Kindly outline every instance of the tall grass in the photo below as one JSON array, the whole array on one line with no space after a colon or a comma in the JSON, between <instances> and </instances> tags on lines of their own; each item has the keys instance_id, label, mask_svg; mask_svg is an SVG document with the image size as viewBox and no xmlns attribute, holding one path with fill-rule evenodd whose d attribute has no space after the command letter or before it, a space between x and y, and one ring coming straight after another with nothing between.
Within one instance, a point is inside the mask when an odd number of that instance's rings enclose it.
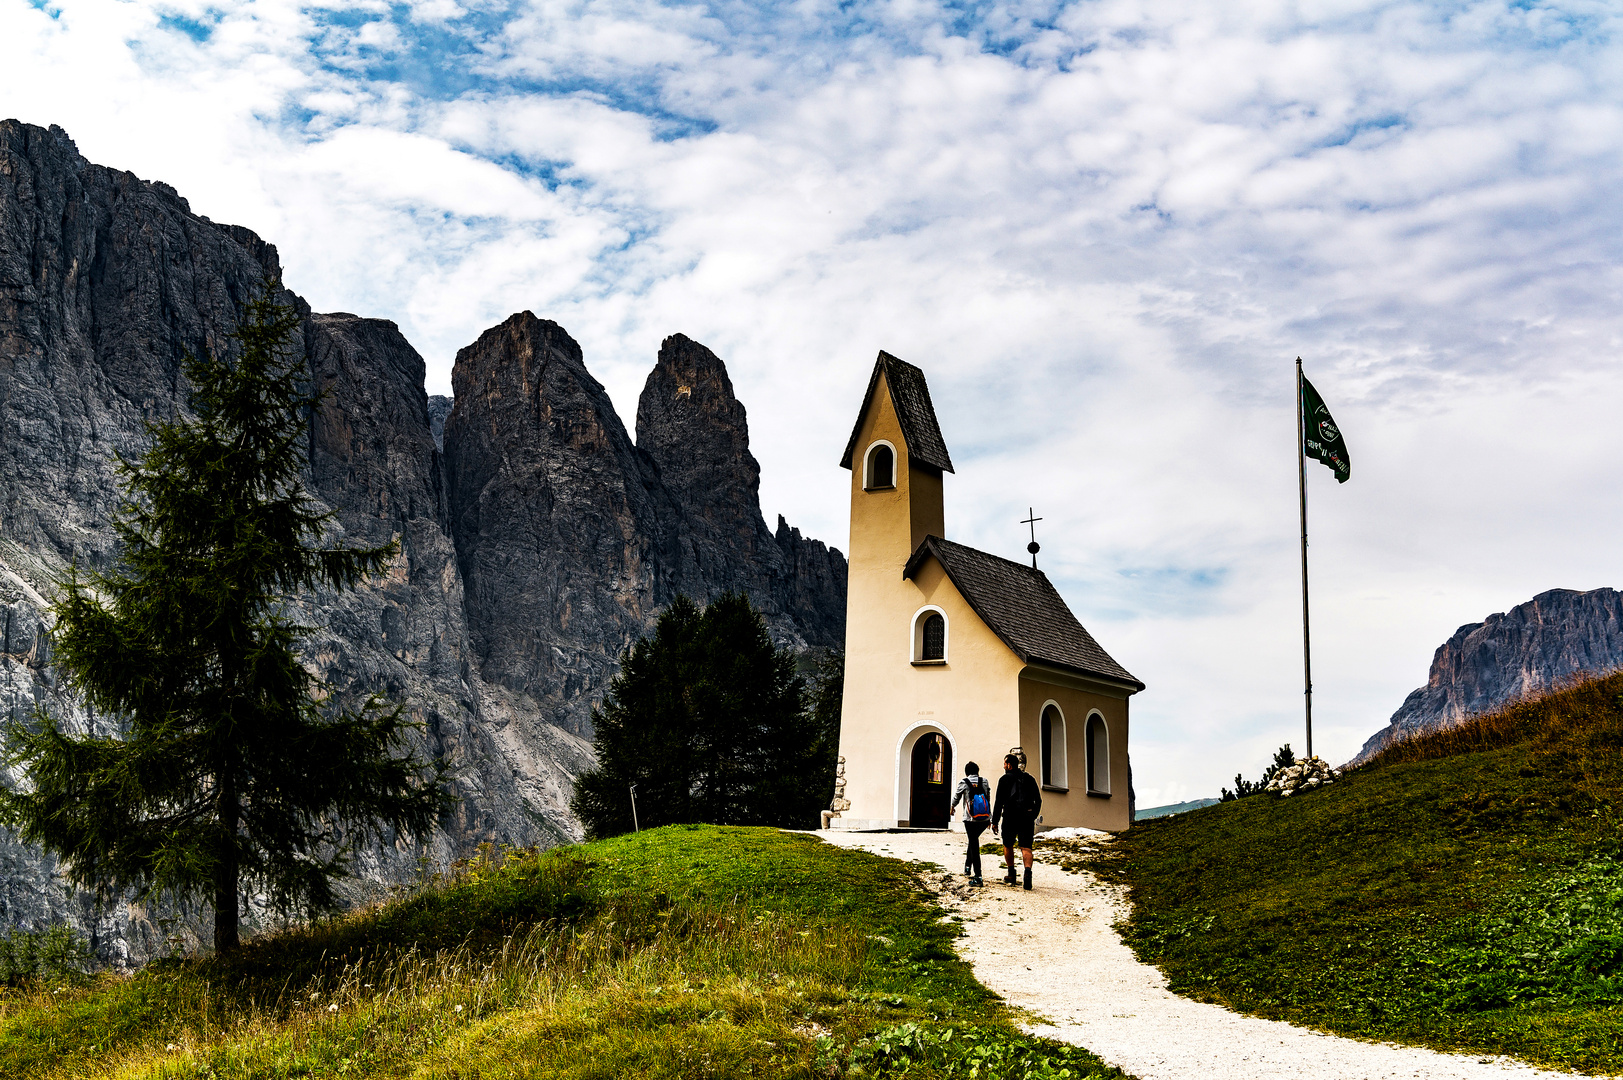
<instances>
[{"instance_id":1,"label":"tall grass","mask_svg":"<svg viewBox=\"0 0 1623 1080\"><path fill-rule=\"evenodd\" d=\"M367 911L255 940L232 957L168 961L128 979L104 975L85 988L36 986L0 999L0 1076L40 1078L524 1077L729 1076L957 1075L967 1054L1024 1062L1011 1076L1120 1077L1083 1051L1021 1036L949 947L954 931L894 862L769 831L675 827L571 849L486 855L426 884L417 895ZM886 1036L910 1024L926 1033L910 1040Z\"/></svg>"},{"instance_id":2,"label":"tall grass","mask_svg":"<svg viewBox=\"0 0 1623 1080\"><path fill-rule=\"evenodd\" d=\"M1264 795L1141 823L1101 854L1077 853L1104 875L1130 886L1133 905L1125 936L1140 956L1161 966L1174 990L1250 1012L1363 1037L1416 1042L1441 1048L1512 1054L1570 1068L1623 1072L1623 674L1570 681L1553 692L1388 748L1372 762L1305 796L1285 800Z\"/></svg>"},{"instance_id":3,"label":"tall grass","mask_svg":"<svg viewBox=\"0 0 1623 1080\"><path fill-rule=\"evenodd\" d=\"M532 1041L544 1031L563 1044L582 1019L607 1030L640 1029L655 1014L667 1030L726 1015L730 1028L768 1030L808 1061L816 1051L810 1032L797 1036L791 1012L858 979L872 942L845 926L799 930L783 920L748 919L735 905L709 909L681 906L660 912L653 927L642 923L643 909L610 908L582 928L543 923L485 953L466 946L425 955L413 949L344 966L270 1000L209 1011L207 997L193 998L193 1010L161 1052L150 1043L144 1061L126 1063L116 1075L132 1077L367 1074L392 1075L434 1070L457 1058L456 1070L472 1074L496 1065L510 1074L515 1024ZM498 1029L510 1036L491 1040ZM522 1009L522 1021L507 1015Z\"/></svg>"},{"instance_id":4,"label":"tall grass","mask_svg":"<svg viewBox=\"0 0 1623 1080\"><path fill-rule=\"evenodd\" d=\"M1388 746L1365 763L1365 768L1428 760L1497 749L1528 742L1583 749L1587 759L1614 752L1623 744L1623 710L1618 707L1623 691L1623 671L1601 676L1581 672L1560 680L1550 692L1524 698L1443 729L1425 733Z\"/></svg>"}]
</instances>

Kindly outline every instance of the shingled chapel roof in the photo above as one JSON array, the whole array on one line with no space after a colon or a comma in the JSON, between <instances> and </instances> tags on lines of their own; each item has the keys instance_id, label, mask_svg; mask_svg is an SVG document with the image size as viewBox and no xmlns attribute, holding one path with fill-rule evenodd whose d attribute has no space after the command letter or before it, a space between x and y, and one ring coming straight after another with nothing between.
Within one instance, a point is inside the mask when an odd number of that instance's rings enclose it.
<instances>
[{"instance_id":1,"label":"shingled chapel roof","mask_svg":"<svg viewBox=\"0 0 1623 1080\"><path fill-rule=\"evenodd\" d=\"M1077 620L1045 575L1035 568L933 536L928 536L913 553L903 570L903 576L911 579L928 556L939 560L951 581L986 625L1025 663L1045 663L1144 690L1144 686L1107 654Z\"/></svg>"},{"instance_id":2,"label":"shingled chapel roof","mask_svg":"<svg viewBox=\"0 0 1623 1080\"><path fill-rule=\"evenodd\" d=\"M873 401L881 372L885 374L893 405L899 420L909 458L947 472L954 471L932 404L925 376L921 369L881 350L878 356L856 423L841 461L841 467L851 468L862 421Z\"/></svg>"}]
</instances>

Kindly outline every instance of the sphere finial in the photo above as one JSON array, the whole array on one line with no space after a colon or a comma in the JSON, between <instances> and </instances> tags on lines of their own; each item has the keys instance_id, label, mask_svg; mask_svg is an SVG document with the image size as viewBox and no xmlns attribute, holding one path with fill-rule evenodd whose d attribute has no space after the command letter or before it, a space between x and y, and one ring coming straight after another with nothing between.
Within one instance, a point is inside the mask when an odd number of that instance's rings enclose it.
<instances>
[{"instance_id":1,"label":"sphere finial","mask_svg":"<svg viewBox=\"0 0 1623 1080\"><path fill-rule=\"evenodd\" d=\"M1027 551L1031 554L1033 570L1037 568L1036 556L1040 549L1040 545L1035 541L1035 522L1043 520L1034 514L1034 509L1028 509L1028 518L1020 522L1031 526L1031 541L1027 546Z\"/></svg>"}]
</instances>

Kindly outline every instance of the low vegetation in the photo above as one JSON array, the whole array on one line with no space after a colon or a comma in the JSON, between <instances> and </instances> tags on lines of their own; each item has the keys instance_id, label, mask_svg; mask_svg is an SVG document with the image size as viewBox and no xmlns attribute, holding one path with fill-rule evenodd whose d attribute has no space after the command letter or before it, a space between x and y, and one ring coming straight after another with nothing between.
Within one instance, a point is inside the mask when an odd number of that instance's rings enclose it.
<instances>
[{"instance_id":1,"label":"low vegetation","mask_svg":"<svg viewBox=\"0 0 1623 1080\"><path fill-rule=\"evenodd\" d=\"M674 826L548 852L487 853L396 903L249 941L230 955L160 961L131 978L105 974L80 982L33 979L0 994L0 1075L39 1078L420 1077L424 1078L813 1077L1122 1077L1084 1051L1023 1035L951 948L958 930L891 860L771 829Z\"/></svg>"},{"instance_id":2,"label":"low vegetation","mask_svg":"<svg viewBox=\"0 0 1623 1080\"><path fill-rule=\"evenodd\" d=\"M0 985L8 987L23 987L36 982L70 983L78 985L93 967L93 957L87 941L64 925L58 924L39 930L14 929L0 936Z\"/></svg>"},{"instance_id":3,"label":"low vegetation","mask_svg":"<svg viewBox=\"0 0 1623 1080\"><path fill-rule=\"evenodd\" d=\"M1284 770L1296 764L1296 758L1288 742L1275 753L1272 764L1264 770L1259 780L1255 782L1245 780L1242 774L1237 773L1235 777L1235 789L1221 788L1219 801L1226 802L1261 794L1266 790L1269 783Z\"/></svg>"},{"instance_id":4,"label":"low vegetation","mask_svg":"<svg viewBox=\"0 0 1623 1080\"><path fill-rule=\"evenodd\" d=\"M1142 823L1092 862L1093 870L1130 887L1134 911L1123 930L1139 956L1160 966L1177 992L1260 1015L1352 1035L1495 1053L1586 1071L1623 1072L1623 719L1623 674L1577 683L1538 700L1519 703L1463 727L1400 744L1328 787L1288 801L1264 794Z\"/></svg>"}]
</instances>

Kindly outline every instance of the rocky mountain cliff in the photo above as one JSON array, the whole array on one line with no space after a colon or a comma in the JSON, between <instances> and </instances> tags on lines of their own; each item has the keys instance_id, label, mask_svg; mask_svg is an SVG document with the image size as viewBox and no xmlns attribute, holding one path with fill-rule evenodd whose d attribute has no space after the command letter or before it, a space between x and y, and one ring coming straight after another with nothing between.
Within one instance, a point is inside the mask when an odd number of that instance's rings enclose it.
<instances>
[{"instance_id":1,"label":"rocky mountain cliff","mask_svg":"<svg viewBox=\"0 0 1623 1080\"><path fill-rule=\"evenodd\" d=\"M1491 615L1483 622L1461 626L1435 653L1427 684L1412 692L1384 729L1371 736L1350 764L1362 763L1386 746L1420 734L1440 730L1514 700L1549 689L1561 679L1579 672L1604 673L1623 667L1623 593L1607 588L1584 592L1561 589L1548 591L1505 613Z\"/></svg>"},{"instance_id":2,"label":"rocky mountain cliff","mask_svg":"<svg viewBox=\"0 0 1623 1080\"><path fill-rule=\"evenodd\" d=\"M475 653L487 680L535 702L573 733L590 735L590 709L617 668L617 656L648 628L655 612L680 593L706 600L728 589L747 591L762 609L780 645L837 645L843 638L844 557L780 525L781 540L766 529L759 507L759 467L749 450L746 418L722 363L709 350L680 335L667 339L642 395L634 444L605 391L584 365L580 347L560 326L523 311L458 353L452 376L454 395L443 433L451 526L463 579Z\"/></svg>"},{"instance_id":3,"label":"rocky mountain cliff","mask_svg":"<svg viewBox=\"0 0 1623 1080\"><path fill-rule=\"evenodd\" d=\"M681 527L693 564L689 572L705 585L680 582L690 594L713 595L717 582L744 589L757 598L779 639L790 641L801 634L811 643L843 642L844 610L831 607L826 597L846 594L845 559L819 542L804 539L779 516L776 534L767 531L759 509L759 465L750 452L746 411L735 395L724 364L710 349L679 334L666 338L638 401L636 446L648 455L684 517Z\"/></svg>"},{"instance_id":4,"label":"rocky mountain cliff","mask_svg":"<svg viewBox=\"0 0 1623 1080\"><path fill-rule=\"evenodd\" d=\"M453 536L456 541L476 654L487 678L568 718L571 729L586 732L588 692L599 689L612 675L619 652L634 640L688 569L676 529L678 512L647 460L633 445L603 388L585 369L580 348L561 327L524 311L459 352L453 372L454 405L443 430Z\"/></svg>"},{"instance_id":5,"label":"rocky mountain cliff","mask_svg":"<svg viewBox=\"0 0 1623 1080\"><path fill-rule=\"evenodd\" d=\"M301 597L301 621L316 628L306 658L345 698L378 691L403 701L424 726L424 750L454 764L457 804L433 837L382 845L361 860L366 880L386 883L415 868L420 856L444 862L485 841L547 845L579 835L566 807L574 775L590 764L589 713L623 648L678 589L702 596L742 587L769 611L778 639L799 645L833 645L843 638L844 557L780 524L774 537L761 521L743 414L716 359L723 396L714 398L733 440L661 444L666 461L686 460L744 497L732 527L753 514L755 527L734 551L686 489L666 484L654 455L636 448L566 332L525 312L488 332L457 358L455 403L425 395L423 360L392 323L342 313L318 314L285 289L281 297L303 315L297 350L326 397L312 417L307 484L337 515L332 542L401 540L401 552L389 573L348 594ZM280 271L276 249L247 230L198 218L174 189L85 161L64 132L5 120L0 132L0 714L23 719L39 706L82 729L107 723L84 712L52 669L43 615L55 578L72 562L105 568L116 555L108 520L119 499L113 455L144 450L145 423L186 409L180 359L205 348L224 353L247 296ZM64 919L91 933L104 956L132 964L152 955L166 933L155 914L125 904L104 912L62 888L51 859L0 832L0 930Z\"/></svg>"}]
</instances>

